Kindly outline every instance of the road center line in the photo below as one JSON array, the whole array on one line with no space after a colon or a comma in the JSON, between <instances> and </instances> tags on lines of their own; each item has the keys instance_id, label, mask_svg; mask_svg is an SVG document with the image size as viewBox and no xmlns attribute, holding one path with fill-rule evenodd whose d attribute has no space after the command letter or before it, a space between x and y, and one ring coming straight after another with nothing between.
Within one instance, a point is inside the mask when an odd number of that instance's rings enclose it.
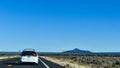
<instances>
[{"instance_id":1,"label":"road center line","mask_svg":"<svg viewBox=\"0 0 120 68\"><path fill-rule=\"evenodd\" d=\"M47 67L45 68L50 68L46 63L39 58L39 60Z\"/></svg>"}]
</instances>

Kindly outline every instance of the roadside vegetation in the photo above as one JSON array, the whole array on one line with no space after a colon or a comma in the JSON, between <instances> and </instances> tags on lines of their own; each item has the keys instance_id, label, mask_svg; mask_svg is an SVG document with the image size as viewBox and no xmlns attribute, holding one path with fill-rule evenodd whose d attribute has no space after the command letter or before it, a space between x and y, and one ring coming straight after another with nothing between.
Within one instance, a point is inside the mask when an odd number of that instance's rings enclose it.
<instances>
[{"instance_id":1,"label":"roadside vegetation","mask_svg":"<svg viewBox=\"0 0 120 68\"><path fill-rule=\"evenodd\" d=\"M41 56L44 58L48 60L63 66L66 68L120 68L120 56L110 55L75 55L77 56L73 55L75 56L71 55L50 55L52 56L48 55L50 56Z\"/></svg>"},{"instance_id":2,"label":"roadside vegetation","mask_svg":"<svg viewBox=\"0 0 120 68\"><path fill-rule=\"evenodd\" d=\"M15 55L5 54L0 54L0 61L6 59L10 58L14 58L19 57L19 55Z\"/></svg>"}]
</instances>

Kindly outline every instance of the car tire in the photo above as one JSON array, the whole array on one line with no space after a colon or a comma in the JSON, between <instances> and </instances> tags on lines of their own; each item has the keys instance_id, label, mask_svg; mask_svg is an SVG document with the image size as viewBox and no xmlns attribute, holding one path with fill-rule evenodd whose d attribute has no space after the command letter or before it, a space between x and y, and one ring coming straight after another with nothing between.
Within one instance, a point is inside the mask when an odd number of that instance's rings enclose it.
<instances>
[{"instance_id":1,"label":"car tire","mask_svg":"<svg viewBox=\"0 0 120 68\"><path fill-rule=\"evenodd\" d=\"M38 63L34 63L34 65L38 65Z\"/></svg>"}]
</instances>

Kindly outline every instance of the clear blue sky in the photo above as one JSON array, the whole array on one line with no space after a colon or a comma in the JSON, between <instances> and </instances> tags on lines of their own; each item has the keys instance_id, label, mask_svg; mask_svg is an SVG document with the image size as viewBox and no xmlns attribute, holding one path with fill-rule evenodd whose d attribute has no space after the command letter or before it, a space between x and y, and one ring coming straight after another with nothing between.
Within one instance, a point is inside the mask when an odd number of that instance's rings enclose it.
<instances>
[{"instance_id":1,"label":"clear blue sky","mask_svg":"<svg viewBox=\"0 0 120 68\"><path fill-rule=\"evenodd\" d=\"M95 52L120 52L120 5L120 1L110 0L0 0L0 51L16 51L21 50L25 48L33 48L37 50L37 51L48 52L52 52L66 50L77 48L84 50L89 50Z\"/></svg>"}]
</instances>

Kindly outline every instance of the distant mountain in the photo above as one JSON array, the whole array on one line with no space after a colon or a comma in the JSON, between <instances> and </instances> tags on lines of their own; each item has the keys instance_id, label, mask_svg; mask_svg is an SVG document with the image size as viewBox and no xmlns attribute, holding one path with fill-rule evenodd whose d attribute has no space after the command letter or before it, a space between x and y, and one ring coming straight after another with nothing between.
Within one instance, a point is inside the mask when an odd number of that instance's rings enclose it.
<instances>
[{"instance_id":1,"label":"distant mountain","mask_svg":"<svg viewBox=\"0 0 120 68\"><path fill-rule=\"evenodd\" d=\"M9 55L14 54L12 55L16 54L20 54L20 52L0 52L0 54L11 54Z\"/></svg>"},{"instance_id":2,"label":"distant mountain","mask_svg":"<svg viewBox=\"0 0 120 68\"><path fill-rule=\"evenodd\" d=\"M75 48L75 49L62 52L62 53L67 54L92 54L92 52L91 51L81 50L77 48Z\"/></svg>"}]
</instances>

